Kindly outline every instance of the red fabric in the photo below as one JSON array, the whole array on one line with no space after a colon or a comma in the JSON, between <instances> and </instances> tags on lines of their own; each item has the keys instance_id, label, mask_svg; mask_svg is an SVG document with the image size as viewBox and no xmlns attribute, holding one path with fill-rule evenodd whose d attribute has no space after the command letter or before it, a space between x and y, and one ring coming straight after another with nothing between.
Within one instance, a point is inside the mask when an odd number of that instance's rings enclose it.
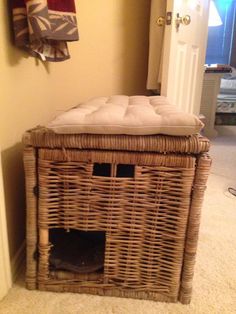
<instances>
[{"instance_id":1,"label":"red fabric","mask_svg":"<svg viewBox=\"0 0 236 314\"><path fill-rule=\"evenodd\" d=\"M48 0L48 8L51 10L66 12L71 12L75 13L76 11L75 5L75 1L73 0Z\"/></svg>"},{"instance_id":2,"label":"red fabric","mask_svg":"<svg viewBox=\"0 0 236 314\"><path fill-rule=\"evenodd\" d=\"M13 8L18 8L25 7L25 1L23 0L11 0L12 9Z\"/></svg>"},{"instance_id":3,"label":"red fabric","mask_svg":"<svg viewBox=\"0 0 236 314\"><path fill-rule=\"evenodd\" d=\"M51 10L63 12L71 12L76 13L75 2L74 0L49 0L47 1L48 5L48 8ZM11 0L13 9L14 8L25 7L26 2L31 0Z\"/></svg>"},{"instance_id":4,"label":"red fabric","mask_svg":"<svg viewBox=\"0 0 236 314\"><path fill-rule=\"evenodd\" d=\"M48 0L48 9L51 10L63 12L71 12L75 13L75 1L73 0ZM13 7L18 8L24 6L22 7L26 6L23 4L31 0L13 0Z\"/></svg>"}]
</instances>

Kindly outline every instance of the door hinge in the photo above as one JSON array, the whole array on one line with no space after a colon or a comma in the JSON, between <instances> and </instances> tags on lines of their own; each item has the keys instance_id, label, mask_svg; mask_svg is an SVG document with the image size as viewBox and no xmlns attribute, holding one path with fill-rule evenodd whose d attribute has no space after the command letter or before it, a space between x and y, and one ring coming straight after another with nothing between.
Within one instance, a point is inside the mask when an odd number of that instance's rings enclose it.
<instances>
[{"instance_id":1,"label":"door hinge","mask_svg":"<svg viewBox=\"0 0 236 314\"><path fill-rule=\"evenodd\" d=\"M172 12L167 12L166 15L166 25L171 25L172 21Z\"/></svg>"}]
</instances>

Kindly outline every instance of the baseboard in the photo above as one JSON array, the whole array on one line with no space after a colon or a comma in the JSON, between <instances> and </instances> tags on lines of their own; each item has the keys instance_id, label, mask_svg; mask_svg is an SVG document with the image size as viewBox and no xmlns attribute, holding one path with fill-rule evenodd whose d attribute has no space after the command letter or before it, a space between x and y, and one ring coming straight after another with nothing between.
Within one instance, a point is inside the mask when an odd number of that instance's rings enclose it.
<instances>
[{"instance_id":1,"label":"baseboard","mask_svg":"<svg viewBox=\"0 0 236 314\"><path fill-rule=\"evenodd\" d=\"M219 135L224 136L236 136L236 126L223 126L223 125L221 126L217 125L219 126L215 126L215 127L218 132L218 137Z\"/></svg>"},{"instance_id":2,"label":"baseboard","mask_svg":"<svg viewBox=\"0 0 236 314\"><path fill-rule=\"evenodd\" d=\"M14 256L11 261L11 265L12 279L14 283L20 273L23 267L25 261L26 251L26 242L24 241L19 248Z\"/></svg>"},{"instance_id":3,"label":"baseboard","mask_svg":"<svg viewBox=\"0 0 236 314\"><path fill-rule=\"evenodd\" d=\"M1 153L1 149L0 151L0 301L5 297L12 285L12 281L10 265L9 251L8 242L7 229L6 216L5 203L4 194L3 181L2 172Z\"/></svg>"}]
</instances>

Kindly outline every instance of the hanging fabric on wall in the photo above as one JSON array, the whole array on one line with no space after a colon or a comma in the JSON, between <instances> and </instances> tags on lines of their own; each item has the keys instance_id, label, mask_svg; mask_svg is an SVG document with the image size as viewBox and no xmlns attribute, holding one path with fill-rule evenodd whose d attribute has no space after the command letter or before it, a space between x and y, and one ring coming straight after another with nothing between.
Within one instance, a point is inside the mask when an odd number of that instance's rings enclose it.
<instances>
[{"instance_id":1,"label":"hanging fabric on wall","mask_svg":"<svg viewBox=\"0 0 236 314\"><path fill-rule=\"evenodd\" d=\"M32 55L40 58L44 61L63 61L70 58L70 55L68 49L67 42L76 41L79 39L77 24L75 5L74 0L11 0L12 2L13 21L15 37L15 44L19 47L25 48Z\"/></svg>"}]
</instances>

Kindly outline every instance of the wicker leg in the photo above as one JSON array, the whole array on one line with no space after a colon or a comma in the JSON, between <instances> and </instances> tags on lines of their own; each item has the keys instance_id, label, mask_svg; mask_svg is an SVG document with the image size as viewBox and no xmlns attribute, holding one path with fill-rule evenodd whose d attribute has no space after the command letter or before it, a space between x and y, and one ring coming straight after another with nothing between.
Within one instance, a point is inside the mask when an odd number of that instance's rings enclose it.
<instances>
[{"instance_id":1,"label":"wicker leg","mask_svg":"<svg viewBox=\"0 0 236 314\"><path fill-rule=\"evenodd\" d=\"M37 186L36 157L36 150L31 147L26 147L24 150L24 166L25 170L26 190L27 214L27 221L26 225L27 233L27 258L26 281L26 285L28 289L36 289L37 287L36 279L37 275L37 261L35 257L35 253L37 248L37 198L34 192L35 187Z\"/></svg>"},{"instance_id":2,"label":"wicker leg","mask_svg":"<svg viewBox=\"0 0 236 314\"><path fill-rule=\"evenodd\" d=\"M192 283L194 271L194 267L197 248L201 209L208 176L211 163L211 160L209 156L205 154L198 159L196 171L193 188L192 198L189 216L188 223L186 240L184 256L184 261L183 265L181 283L179 297L180 302L184 304L189 304L191 300L192 288Z\"/></svg>"},{"instance_id":3,"label":"wicker leg","mask_svg":"<svg viewBox=\"0 0 236 314\"><path fill-rule=\"evenodd\" d=\"M39 259L38 278L38 285L40 290L45 290L45 284L49 277L49 252L50 248L49 243L49 229L42 229L42 227L39 231Z\"/></svg>"}]
</instances>

